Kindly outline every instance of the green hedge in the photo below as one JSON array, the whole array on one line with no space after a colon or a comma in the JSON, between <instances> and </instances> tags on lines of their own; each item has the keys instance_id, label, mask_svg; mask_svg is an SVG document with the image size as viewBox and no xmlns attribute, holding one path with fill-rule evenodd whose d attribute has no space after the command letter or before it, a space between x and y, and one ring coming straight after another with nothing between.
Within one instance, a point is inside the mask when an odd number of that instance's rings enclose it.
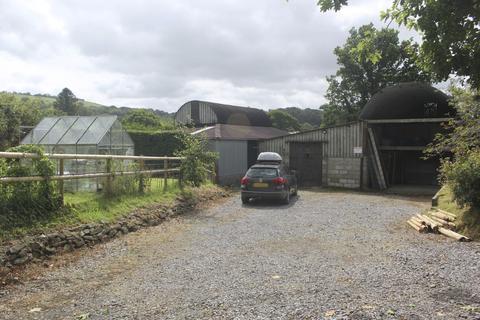
<instances>
[{"instance_id":1,"label":"green hedge","mask_svg":"<svg viewBox=\"0 0 480 320\"><path fill-rule=\"evenodd\" d=\"M185 138L188 134L180 130L168 131L163 131L155 132L141 131L129 130L127 131L134 142L135 146L135 155L154 156L174 156L174 153L185 148Z\"/></svg>"}]
</instances>

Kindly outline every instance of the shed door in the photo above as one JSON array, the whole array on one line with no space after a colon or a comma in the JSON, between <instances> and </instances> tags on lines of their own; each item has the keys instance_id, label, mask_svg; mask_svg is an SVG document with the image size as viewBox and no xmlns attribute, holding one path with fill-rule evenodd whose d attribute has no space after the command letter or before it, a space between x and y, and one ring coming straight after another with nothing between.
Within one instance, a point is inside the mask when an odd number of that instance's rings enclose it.
<instances>
[{"instance_id":1,"label":"shed door","mask_svg":"<svg viewBox=\"0 0 480 320\"><path fill-rule=\"evenodd\" d=\"M317 186L321 185L322 177L322 143L314 142L303 143L297 142L292 142L290 145L290 170L297 170L297 176L299 185L304 186Z\"/></svg>"}]
</instances>

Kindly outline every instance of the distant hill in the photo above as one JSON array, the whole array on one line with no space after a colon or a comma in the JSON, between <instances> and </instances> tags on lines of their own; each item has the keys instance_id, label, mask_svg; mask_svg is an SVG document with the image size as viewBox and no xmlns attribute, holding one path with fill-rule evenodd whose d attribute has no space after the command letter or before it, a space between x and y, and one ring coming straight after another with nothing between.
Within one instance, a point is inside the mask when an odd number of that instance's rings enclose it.
<instances>
[{"instance_id":1,"label":"distant hill","mask_svg":"<svg viewBox=\"0 0 480 320\"><path fill-rule=\"evenodd\" d=\"M121 118L125 115L131 110L136 108L108 106L93 102L78 98L82 105L80 109L80 115L84 116L93 115L109 114L118 116ZM56 97L51 95L45 94L33 94L27 93L11 92L20 98L33 99L41 101L40 108L47 108L52 107ZM141 109L151 110L156 114L162 117L167 118L173 118L174 113L169 113L161 110L157 110L149 108L143 108Z\"/></svg>"},{"instance_id":2,"label":"distant hill","mask_svg":"<svg viewBox=\"0 0 480 320\"><path fill-rule=\"evenodd\" d=\"M321 126L323 115L322 117L322 112L320 109L316 109L306 108L304 109L296 107L289 107L285 108L279 108L275 110L280 110L286 112L298 120L301 125L307 123L315 128Z\"/></svg>"}]
</instances>

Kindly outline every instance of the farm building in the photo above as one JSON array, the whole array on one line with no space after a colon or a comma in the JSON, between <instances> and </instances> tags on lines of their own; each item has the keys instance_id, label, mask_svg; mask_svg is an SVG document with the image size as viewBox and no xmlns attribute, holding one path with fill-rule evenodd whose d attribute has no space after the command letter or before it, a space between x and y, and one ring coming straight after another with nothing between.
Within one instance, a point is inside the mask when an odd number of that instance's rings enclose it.
<instances>
[{"instance_id":1,"label":"farm building","mask_svg":"<svg viewBox=\"0 0 480 320\"><path fill-rule=\"evenodd\" d=\"M245 173L250 165L254 163L259 152L258 147L259 142L266 139L287 135L287 132L273 127L270 119L264 110L253 108L243 107L200 101L191 101L184 104L177 112L175 116L176 123L195 127L198 129L191 134L203 135L208 139L211 150L219 153L219 158L217 164L217 178L219 183L224 185L233 184L238 184L240 179Z\"/></svg>"},{"instance_id":2,"label":"farm building","mask_svg":"<svg viewBox=\"0 0 480 320\"><path fill-rule=\"evenodd\" d=\"M122 127L116 116L61 116L59 117L47 117L41 120L22 140L20 144L28 144L39 145L43 147L47 153L73 154L101 154L124 155L134 155L134 143L128 134ZM64 167L65 173L73 173L77 174L92 173L103 171L104 165L99 163L95 160L65 160ZM97 187L97 179L85 179L81 181L77 180L73 182L75 190L79 190L92 189Z\"/></svg>"},{"instance_id":3,"label":"farm building","mask_svg":"<svg viewBox=\"0 0 480 320\"><path fill-rule=\"evenodd\" d=\"M445 94L429 85L418 83L403 83L398 85L386 88L375 94L363 109L359 121L344 125L314 130L267 140L259 142L259 152L271 151L280 153L291 168L297 171L300 184L306 186L318 185L335 187L358 188L376 188L383 189L398 185L436 185L439 159L424 160L422 152L433 139L434 135L442 130L441 123L455 114L448 104L448 98Z\"/></svg>"},{"instance_id":4,"label":"farm building","mask_svg":"<svg viewBox=\"0 0 480 320\"><path fill-rule=\"evenodd\" d=\"M313 130L267 140L259 142L259 152L265 152L269 151L279 153L288 167L296 171L299 185L304 186L325 186L355 188L366 187L367 180L366 176L367 166L365 154L365 134L366 126L365 122L360 121L344 125Z\"/></svg>"}]
</instances>

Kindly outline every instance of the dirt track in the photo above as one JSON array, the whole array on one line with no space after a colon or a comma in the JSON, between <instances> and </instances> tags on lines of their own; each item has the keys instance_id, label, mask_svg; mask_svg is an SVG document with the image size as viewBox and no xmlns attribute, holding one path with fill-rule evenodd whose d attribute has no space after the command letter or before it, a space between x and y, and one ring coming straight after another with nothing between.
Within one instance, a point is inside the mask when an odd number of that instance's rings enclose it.
<instances>
[{"instance_id":1,"label":"dirt track","mask_svg":"<svg viewBox=\"0 0 480 320\"><path fill-rule=\"evenodd\" d=\"M457 243L437 235L420 235L405 226L405 218L429 204L425 202L385 196L304 191L290 206L280 206L273 203L258 203L243 207L237 195L207 210L173 219L159 226L129 235L83 253L81 257L62 267L50 269L38 277L0 292L0 319L196 319L201 318L272 319L370 319L425 319L480 318L480 245L476 243Z\"/></svg>"}]
</instances>

